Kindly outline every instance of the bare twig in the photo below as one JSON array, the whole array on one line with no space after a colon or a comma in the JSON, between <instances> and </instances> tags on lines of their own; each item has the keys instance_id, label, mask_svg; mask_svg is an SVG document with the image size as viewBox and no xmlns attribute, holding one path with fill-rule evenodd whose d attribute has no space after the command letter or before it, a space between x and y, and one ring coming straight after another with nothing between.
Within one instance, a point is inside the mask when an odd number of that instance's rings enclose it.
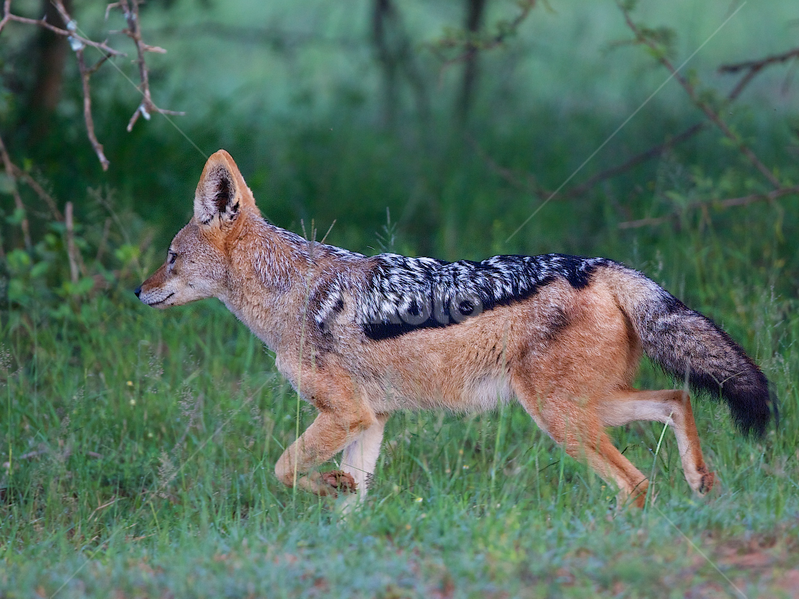
<instances>
[{"instance_id":1,"label":"bare twig","mask_svg":"<svg viewBox=\"0 0 799 599\"><path fill-rule=\"evenodd\" d=\"M87 135L102 166L103 170L107 170L110 164L104 153L103 146L99 142L96 137L91 109L91 103L90 80L92 70L86 67L83 51L83 47L75 51L81 76L83 91L83 97L84 118L87 130Z\"/></svg>"},{"instance_id":2,"label":"bare twig","mask_svg":"<svg viewBox=\"0 0 799 599\"><path fill-rule=\"evenodd\" d=\"M12 163L12 168L17 178L24 181L39 197L42 200L46 203L54 218L59 221L63 221L64 217L59 210L56 202L44 188L28 173Z\"/></svg>"},{"instance_id":3,"label":"bare twig","mask_svg":"<svg viewBox=\"0 0 799 599\"><path fill-rule=\"evenodd\" d=\"M14 200L16 209L22 211L22 217L21 224L25 245L28 252L32 252L32 242L30 232L29 224L22 200L18 190L15 174L15 168L10 158L2 139L0 137L0 154L6 174L10 182L11 190Z\"/></svg>"},{"instance_id":4,"label":"bare twig","mask_svg":"<svg viewBox=\"0 0 799 599\"><path fill-rule=\"evenodd\" d=\"M687 205L684 210L706 209L710 207L725 208L743 206L755 203L761 201L773 201L787 195L799 194L799 186L792 186L794 187L783 188L764 194L752 194L745 196L705 202L693 202ZM674 213L666 216L641 219L619 223L618 228L623 229L629 229L662 224L672 221L677 218L680 214Z\"/></svg>"},{"instance_id":5,"label":"bare twig","mask_svg":"<svg viewBox=\"0 0 799 599\"><path fill-rule=\"evenodd\" d=\"M136 64L138 64L141 84L139 90L142 94L142 101L132 116L128 124L127 131L131 131L139 116L143 116L148 121L153 112L167 115L184 115L184 112L167 110L157 107L152 100L149 83L149 73L145 59L145 52L166 53L166 50L160 47L149 45L143 42L141 33L139 15L139 5L142 0L120 0L107 6L106 15L111 8L119 8L125 17L128 27L123 32L136 44L137 54Z\"/></svg>"},{"instance_id":6,"label":"bare twig","mask_svg":"<svg viewBox=\"0 0 799 599\"><path fill-rule=\"evenodd\" d=\"M4 0L3 11L3 17L0 21L0 31L1 33L6 24L10 21L12 16L10 12L10 8L11 0Z\"/></svg>"},{"instance_id":7,"label":"bare twig","mask_svg":"<svg viewBox=\"0 0 799 599\"><path fill-rule=\"evenodd\" d=\"M785 62L789 60L799 58L799 47L781 54L771 55L762 59L742 62L733 64L723 65L718 68L720 73L729 73L733 74L743 70L745 74L729 94L728 98L732 100L738 97L748 83L762 70L768 66Z\"/></svg>"},{"instance_id":8,"label":"bare twig","mask_svg":"<svg viewBox=\"0 0 799 599\"><path fill-rule=\"evenodd\" d=\"M539 184L534 176L528 173L518 173L497 163L479 144L470 134L466 134L465 138L490 169L500 177L515 187L528 191L539 197L546 197L552 194L550 191L544 188Z\"/></svg>"},{"instance_id":9,"label":"bare twig","mask_svg":"<svg viewBox=\"0 0 799 599\"><path fill-rule=\"evenodd\" d=\"M86 69L86 73L90 76L96 73L99 69L111 56L109 55L105 55L99 60L90 68Z\"/></svg>"},{"instance_id":10,"label":"bare twig","mask_svg":"<svg viewBox=\"0 0 799 599\"><path fill-rule=\"evenodd\" d=\"M58 0L54 0L53 3L62 15L68 28L64 29L53 25L44 19L33 19L19 16L11 13L10 10L11 0L5 0L3 8L3 17L0 21L0 33L9 21L33 25L44 28L58 35L69 38L71 43L94 47L106 54L114 56L125 56L126 54L108 46L106 42L95 42L78 34L68 27L75 27L73 18L71 19L63 6L62 2Z\"/></svg>"},{"instance_id":11,"label":"bare twig","mask_svg":"<svg viewBox=\"0 0 799 599\"><path fill-rule=\"evenodd\" d=\"M73 284L77 283L79 277L77 261L75 255L77 251L74 242L73 202L67 202L65 208L65 221L67 248L68 257L70 268L70 276Z\"/></svg>"},{"instance_id":12,"label":"bare twig","mask_svg":"<svg viewBox=\"0 0 799 599\"><path fill-rule=\"evenodd\" d=\"M652 226L672 221L677 218L678 214L672 214L662 217L654 217L622 222L618 224L618 229L628 229L639 228L647 226Z\"/></svg>"},{"instance_id":13,"label":"bare twig","mask_svg":"<svg viewBox=\"0 0 799 599\"><path fill-rule=\"evenodd\" d=\"M650 48L657 59L672 75L683 88L688 95L694 105L698 107L722 132L737 148L757 170L763 174L775 188L780 189L781 185L779 180L760 160L735 132L734 133L718 114L706 101L699 97L695 88L673 65L654 41L641 30L633 21L628 11L623 5L619 4L627 25L636 37L636 43L643 44Z\"/></svg>"},{"instance_id":14,"label":"bare twig","mask_svg":"<svg viewBox=\"0 0 799 599\"><path fill-rule=\"evenodd\" d=\"M772 201L787 195L799 194L799 186L793 186L772 191L766 194L751 194L747 196L722 200L713 203L724 208L748 205L763 200Z\"/></svg>"},{"instance_id":15,"label":"bare twig","mask_svg":"<svg viewBox=\"0 0 799 599\"><path fill-rule=\"evenodd\" d=\"M620 174L636 166L641 163L658 156L665 150L682 142L692 137L701 131L706 127L706 123L697 123L675 136L660 144L654 146L645 151L633 156L623 163L605 170L593 176L581 184L568 191L564 196L571 197L575 197L583 194L590 189L594 187L597 183Z\"/></svg>"},{"instance_id":16,"label":"bare twig","mask_svg":"<svg viewBox=\"0 0 799 599\"><path fill-rule=\"evenodd\" d=\"M783 187L778 179L757 157L754 153L726 124L715 110L705 101L698 97L695 87L675 69L666 56L660 51L655 42L635 25L626 9L620 5L628 26L636 36L636 43L642 43L648 46L661 63L671 72L686 92L693 103L704 112L708 119L716 125L727 138L731 140L752 165L763 174L776 189L768 193L758 193L740 197L721 200L692 202L679 211L663 217L655 217L623 222L618 225L621 230L661 224L672 221L686 210L702 210L705 214L711 206L722 209L747 205L761 201L773 201L781 197L799 193L799 186ZM781 54L772 55L762 59L721 66L719 72L728 73L746 72L726 97L728 103L735 101L744 89L762 69L768 66L784 62L799 57L799 47Z\"/></svg>"},{"instance_id":17,"label":"bare twig","mask_svg":"<svg viewBox=\"0 0 799 599\"><path fill-rule=\"evenodd\" d=\"M742 70L759 70L772 64L785 62L799 57L799 48L795 48L780 54L770 55L764 58L760 59L722 65L718 69L720 73L736 73Z\"/></svg>"}]
</instances>

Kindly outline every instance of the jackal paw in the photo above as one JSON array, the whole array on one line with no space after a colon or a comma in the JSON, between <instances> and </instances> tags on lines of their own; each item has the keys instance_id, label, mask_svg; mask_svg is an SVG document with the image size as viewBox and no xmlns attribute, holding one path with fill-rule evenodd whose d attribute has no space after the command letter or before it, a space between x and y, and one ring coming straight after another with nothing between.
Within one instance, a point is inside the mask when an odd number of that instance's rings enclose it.
<instances>
[{"instance_id":1,"label":"jackal paw","mask_svg":"<svg viewBox=\"0 0 799 599\"><path fill-rule=\"evenodd\" d=\"M701 495L705 495L712 490L716 481L716 477L714 472L704 471L700 472L701 476L699 484L697 488L697 492Z\"/></svg>"},{"instance_id":2,"label":"jackal paw","mask_svg":"<svg viewBox=\"0 0 799 599\"><path fill-rule=\"evenodd\" d=\"M355 493L357 489L357 484L351 475L341 470L327 471L320 474L321 481L331 490L327 494L334 495L341 493Z\"/></svg>"}]
</instances>

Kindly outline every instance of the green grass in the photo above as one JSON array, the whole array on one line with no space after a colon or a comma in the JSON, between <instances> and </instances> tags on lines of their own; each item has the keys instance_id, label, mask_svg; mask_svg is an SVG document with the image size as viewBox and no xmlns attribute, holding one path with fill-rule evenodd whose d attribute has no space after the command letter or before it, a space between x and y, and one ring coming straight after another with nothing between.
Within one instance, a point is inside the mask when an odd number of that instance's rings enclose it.
<instances>
[{"instance_id":1,"label":"green grass","mask_svg":"<svg viewBox=\"0 0 799 599\"><path fill-rule=\"evenodd\" d=\"M704 271L685 269L683 282L704 305L756 354L776 386L782 405L782 426L761 441L742 439L733 429L725 407L704 397L694 403L706 456L721 479L721 490L705 500L693 496L684 480L673 434L668 430L656 456L662 426L640 423L615 431L617 443L642 470L653 475L655 500L646 511L617 509L614 490L552 443L517 405L487 414L399 413L390 419L374 487L364 508L343 520L333 501L287 490L273 477L273 464L299 428L307 426L315 415L274 372L273 357L215 300L162 312L141 307L123 286L87 301L58 317L37 306L10 311L3 329L2 456L12 455L11 471L3 477L0 507L0 597L45 596L82 597L195 596L518 597L606 595L624 597L683 597L688 591L734 593L725 576L750 597L778 592L799 555L796 391L792 375L799 365L795 348L799 327L792 300L773 298L756 273L725 272L708 264ZM671 384L648 365L640 375L642 387L663 387ZM745 276L753 283L745 288L722 284Z\"/></svg>"}]
</instances>

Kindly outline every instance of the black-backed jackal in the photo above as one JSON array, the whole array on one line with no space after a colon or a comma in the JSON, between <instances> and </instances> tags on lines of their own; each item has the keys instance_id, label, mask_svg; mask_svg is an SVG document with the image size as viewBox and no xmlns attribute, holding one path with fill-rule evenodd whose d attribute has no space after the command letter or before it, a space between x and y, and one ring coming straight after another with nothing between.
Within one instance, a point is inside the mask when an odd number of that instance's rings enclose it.
<instances>
[{"instance_id":1,"label":"black-backed jackal","mask_svg":"<svg viewBox=\"0 0 799 599\"><path fill-rule=\"evenodd\" d=\"M674 429L686 479L693 490L702 495L712 487L715 475L705 466L688 394L682 390L641 391L631 386L643 352L675 377L726 399L734 420L744 432L762 433L775 409L765 376L737 344L707 318L691 309L640 273L611 260L560 255L494 257L478 262L452 262L387 254L370 257L308 240L268 223L261 216L251 192L230 155L221 150L208 159L196 191L193 218L173 239L166 261L135 293L147 305L163 308L215 296L276 354L277 368L319 412L315 422L280 456L275 471L281 481L322 495L355 490L363 497L377 461L386 420L395 410L441 408L459 411L490 409L515 397L538 425L571 455L584 460L604 479L618 485L623 496L643 506L648 480L612 443L605 428L640 420L666 422ZM316 468L343 450L342 471L319 473Z\"/></svg>"}]
</instances>

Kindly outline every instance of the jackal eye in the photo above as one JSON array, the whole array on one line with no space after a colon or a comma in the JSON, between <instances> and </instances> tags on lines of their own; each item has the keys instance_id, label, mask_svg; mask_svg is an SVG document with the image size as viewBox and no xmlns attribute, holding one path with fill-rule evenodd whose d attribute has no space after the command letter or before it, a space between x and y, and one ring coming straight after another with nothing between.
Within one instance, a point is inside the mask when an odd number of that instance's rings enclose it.
<instances>
[{"instance_id":1,"label":"jackal eye","mask_svg":"<svg viewBox=\"0 0 799 599\"><path fill-rule=\"evenodd\" d=\"M168 264L171 265L175 263L177 256L178 255L174 252L170 251L168 253Z\"/></svg>"}]
</instances>

